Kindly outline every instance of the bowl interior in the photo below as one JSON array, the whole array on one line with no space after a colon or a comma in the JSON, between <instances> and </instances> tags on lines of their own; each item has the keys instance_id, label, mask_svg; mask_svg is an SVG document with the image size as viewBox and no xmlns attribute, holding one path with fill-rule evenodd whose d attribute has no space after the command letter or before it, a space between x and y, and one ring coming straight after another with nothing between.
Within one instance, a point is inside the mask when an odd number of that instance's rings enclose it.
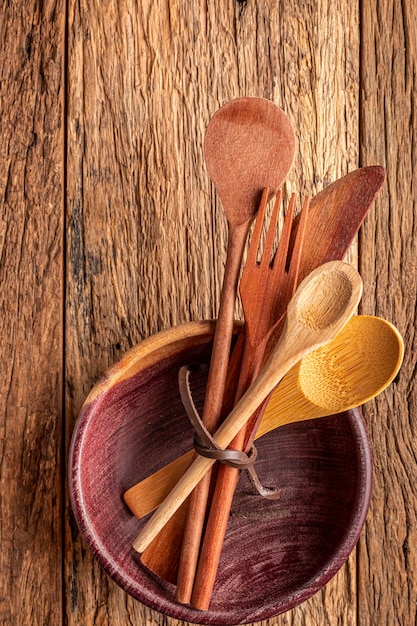
<instances>
[{"instance_id":1,"label":"bowl interior","mask_svg":"<svg viewBox=\"0 0 417 626\"><path fill-rule=\"evenodd\" d=\"M183 325L181 335L173 331L160 334L133 349L103 377L86 400L73 435L70 454L70 494L74 512L82 533L94 554L107 573L132 596L151 607L175 618L203 624L241 624L266 619L292 608L318 591L346 561L360 534L369 504L371 480L371 458L367 436L360 411L356 410L333 416L284 426L257 440L258 455L257 470L263 484L280 488L280 498L272 502L254 494L246 473L242 473L235 496L210 611L200 612L174 602L174 586L157 577L144 567L131 545L146 520L137 520L124 503L123 494L130 487L192 447L193 432L182 406L178 388L178 370L184 364L209 362L213 327L209 322ZM206 380L204 374L194 373L191 381L194 400L201 408Z\"/></svg>"}]
</instances>

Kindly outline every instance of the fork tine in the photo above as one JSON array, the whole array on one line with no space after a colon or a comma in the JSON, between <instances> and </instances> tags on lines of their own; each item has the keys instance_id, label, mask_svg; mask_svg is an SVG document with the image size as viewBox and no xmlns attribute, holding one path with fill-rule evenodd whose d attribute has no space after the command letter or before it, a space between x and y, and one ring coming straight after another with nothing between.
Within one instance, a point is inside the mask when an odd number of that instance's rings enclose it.
<instances>
[{"instance_id":1,"label":"fork tine","mask_svg":"<svg viewBox=\"0 0 417 626\"><path fill-rule=\"evenodd\" d=\"M274 206L271 216L270 221L267 232L260 264L263 269L270 266L271 261L272 252L274 244L277 226L279 211L281 204L282 196L282 192L280 189L277 194L276 200Z\"/></svg>"},{"instance_id":2,"label":"fork tine","mask_svg":"<svg viewBox=\"0 0 417 626\"><path fill-rule=\"evenodd\" d=\"M292 194L286 215L285 214L284 222L278 248L273 263L273 273L282 272L285 267L288 252L295 208L295 202L296 198L295 194Z\"/></svg>"},{"instance_id":3,"label":"fork tine","mask_svg":"<svg viewBox=\"0 0 417 626\"><path fill-rule=\"evenodd\" d=\"M300 219L297 230L296 237L289 264L288 270L289 280L291 284L291 297L294 293L298 283L298 276L302 251L304 239L304 234L306 231L310 202L310 198L307 196L304 201L302 209L300 213Z\"/></svg>"},{"instance_id":4,"label":"fork tine","mask_svg":"<svg viewBox=\"0 0 417 626\"><path fill-rule=\"evenodd\" d=\"M269 192L269 188L265 187L263 190L261 199L251 239L248 250L246 263L252 265L256 264L261 234L264 221L266 207L268 200Z\"/></svg>"}]
</instances>

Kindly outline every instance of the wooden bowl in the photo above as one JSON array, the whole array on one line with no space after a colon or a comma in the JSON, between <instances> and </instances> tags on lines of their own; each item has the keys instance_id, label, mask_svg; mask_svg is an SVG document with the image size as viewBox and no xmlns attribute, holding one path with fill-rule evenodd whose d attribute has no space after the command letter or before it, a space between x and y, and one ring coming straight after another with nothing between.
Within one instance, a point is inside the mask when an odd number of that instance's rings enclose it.
<instances>
[{"instance_id":1,"label":"wooden bowl","mask_svg":"<svg viewBox=\"0 0 417 626\"><path fill-rule=\"evenodd\" d=\"M307 599L325 585L347 559L360 534L368 508L371 489L371 452L361 412L356 410L333 416L284 426L259 439L257 469L264 484L281 488L281 498L270 502L254 494L246 474L242 474L235 497L210 610L202 613L175 602L173 586L154 575L142 565L131 545L145 521L136 519L124 503L123 494L128 488L192 447L193 432L182 406L177 383L178 370L182 365L209 361L214 326L212 322L194 322L157 334L130 350L122 360L111 368L90 393L82 409L72 439L70 454L69 483L72 506L82 534L96 558L110 577L137 600L171 617L201 624L232 625L264 620L290 609ZM203 374L193 376L193 395L198 406L202 404L205 382Z\"/></svg>"}]
</instances>

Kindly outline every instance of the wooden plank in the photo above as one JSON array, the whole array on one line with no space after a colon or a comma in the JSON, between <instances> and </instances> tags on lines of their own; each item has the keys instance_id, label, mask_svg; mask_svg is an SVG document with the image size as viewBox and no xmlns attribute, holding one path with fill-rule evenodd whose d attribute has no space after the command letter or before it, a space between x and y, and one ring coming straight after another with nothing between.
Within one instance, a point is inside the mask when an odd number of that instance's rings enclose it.
<instances>
[{"instance_id":1,"label":"wooden plank","mask_svg":"<svg viewBox=\"0 0 417 626\"><path fill-rule=\"evenodd\" d=\"M0 394L0 572L0 623L5 624L60 624L62 620L61 448L62 444L63 234L64 199L63 195L64 85L64 44L65 8L63 2L50 0L43 3L33 2L1 3L0 12L0 137Z\"/></svg>"},{"instance_id":2,"label":"wooden plank","mask_svg":"<svg viewBox=\"0 0 417 626\"><path fill-rule=\"evenodd\" d=\"M415 624L417 619L417 533L416 406L415 371L416 363L416 233L417 177L415 168L416 106L416 87L417 39L416 35L417 5L413 0L384 0L380 2L362 2L361 155L363 164L378 162L387 168L387 183L373 212L366 221L360 245L360 267L365 280L363 311L380 315L395 323L404 335L406 348L404 365L395 384L366 408L365 415L370 431L374 455L374 476L373 497L364 535L360 543L359 558L360 625L387 624Z\"/></svg>"},{"instance_id":3,"label":"wooden plank","mask_svg":"<svg viewBox=\"0 0 417 626\"><path fill-rule=\"evenodd\" d=\"M267 96L285 109L296 126L299 149L285 192L314 193L358 165L359 18L356 7L329 1L299 3L269 0L262 3L178 3L168 0L162 7L150 1L118 3L114 0L107 3L69 3L68 46L69 99L68 106L68 263L66 359L67 386L66 405L69 437L85 396L98 377L121 353L147 335L183 321L212 317L217 310L225 254L226 222L205 171L202 149L205 128L210 116L227 100L242 95ZM158 624L162 617L124 595L100 570L85 547L68 510L65 568L68 624ZM356 615L354 555L326 589L301 607L268 624L354 624ZM168 618L164 623L174 626L178 621Z\"/></svg>"}]
</instances>

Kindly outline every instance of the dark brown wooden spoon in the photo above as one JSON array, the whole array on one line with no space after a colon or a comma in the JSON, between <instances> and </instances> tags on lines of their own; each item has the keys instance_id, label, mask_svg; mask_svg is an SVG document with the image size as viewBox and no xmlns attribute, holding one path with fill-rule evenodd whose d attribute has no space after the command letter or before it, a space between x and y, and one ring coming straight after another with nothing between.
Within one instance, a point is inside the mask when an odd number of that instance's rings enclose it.
<instances>
[{"instance_id":1,"label":"dark brown wooden spoon","mask_svg":"<svg viewBox=\"0 0 417 626\"><path fill-rule=\"evenodd\" d=\"M244 249L250 225L256 213L263 188L268 187L271 198L282 184L292 164L295 151L295 136L290 121L283 111L270 100L246 97L230 101L218 110L209 122L205 136L204 151L208 171L222 202L228 225L228 249L219 309L203 412L203 421L209 432L214 432L220 423L232 336L238 279ZM177 593L181 602L188 602L191 594L203 526L210 483L210 472L194 491L188 503L188 520L184 534L183 548ZM159 549L157 544L152 544L142 556L142 561L153 569L159 558ZM161 554L162 561L166 561L166 555ZM170 525L175 534L175 524Z\"/></svg>"}]
</instances>

